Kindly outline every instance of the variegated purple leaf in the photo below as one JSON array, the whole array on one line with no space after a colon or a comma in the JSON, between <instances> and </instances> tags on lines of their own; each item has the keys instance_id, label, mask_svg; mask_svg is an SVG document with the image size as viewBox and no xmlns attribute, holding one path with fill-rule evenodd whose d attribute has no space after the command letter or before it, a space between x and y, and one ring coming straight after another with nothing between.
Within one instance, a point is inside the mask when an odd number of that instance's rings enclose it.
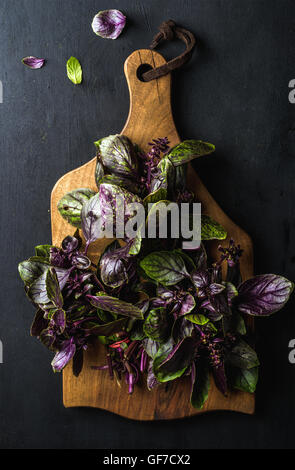
<instances>
[{"instance_id":1,"label":"variegated purple leaf","mask_svg":"<svg viewBox=\"0 0 295 470\"><path fill-rule=\"evenodd\" d=\"M103 38L110 39L117 39L122 32L126 24L126 18L121 11L114 9L107 10L101 11L94 17L92 24L92 28L95 34Z\"/></svg>"},{"instance_id":2,"label":"variegated purple leaf","mask_svg":"<svg viewBox=\"0 0 295 470\"><path fill-rule=\"evenodd\" d=\"M74 342L73 338L70 339L63 342L61 349L59 352L57 352L51 364L54 372L61 372L70 361L73 357L76 351L76 346Z\"/></svg>"},{"instance_id":3,"label":"variegated purple leaf","mask_svg":"<svg viewBox=\"0 0 295 470\"><path fill-rule=\"evenodd\" d=\"M45 63L45 59L39 58L33 56L29 56L22 59L23 64L32 69L39 69L43 67Z\"/></svg>"},{"instance_id":4,"label":"variegated purple leaf","mask_svg":"<svg viewBox=\"0 0 295 470\"><path fill-rule=\"evenodd\" d=\"M254 277L244 282L238 289L239 293L237 300L238 309L242 312L254 316L269 316L277 312L284 307L290 296L294 288L294 284L286 278L272 274L267 274Z\"/></svg>"}]
</instances>

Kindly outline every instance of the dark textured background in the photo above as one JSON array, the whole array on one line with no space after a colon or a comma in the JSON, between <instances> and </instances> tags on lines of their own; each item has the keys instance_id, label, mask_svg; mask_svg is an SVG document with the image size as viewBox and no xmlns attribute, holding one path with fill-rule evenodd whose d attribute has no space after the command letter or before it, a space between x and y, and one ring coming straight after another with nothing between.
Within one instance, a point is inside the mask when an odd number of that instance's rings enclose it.
<instances>
[{"instance_id":1,"label":"dark textured background","mask_svg":"<svg viewBox=\"0 0 295 470\"><path fill-rule=\"evenodd\" d=\"M258 347L262 364L255 417L226 413L216 413L178 422L137 423L97 410L79 409L65 410L62 405L61 377L52 373L50 366L51 354L28 335L33 311L25 298L17 272L17 263L30 256L35 245L50 240L49 202L51 189L60 176L90 159L94 153L93 140L121 130L128 114L129 98L123 71L123 62L133 50L147 47L159 24L170 17L195 32L199 39L198 51L186 69L174 75L173 104L177 126L183 138L202 138L217 144L215 156L197 162L197 168L213 195L229 215L252 235L255 246L256 273L277 272L295 279L294 212L295 138L295 105L288 104L288 83L295 75L295 6L293 0L147 0L143 1L57 0L0 0L0 76L4 90L4 103L0 105L0 120L1 282L0 337L4 345L4 364L0 366L0 448L253 448L294 447L295 391L295 367L288 364L288 342L295 337L294 301L279 315L257 323ZM128 27L117 41L102 40L94 35L90 27L93 15L105 8L119 8L128 16ZM85 79L82 86L74 87L65 75L65 62L72 55L79 57L83 66ZM30 71L19 61L28 54L47 58L46 67L39 71ZM178 43L160 49L167 59L182 50L182 45Z\"/></svg>"}]
</instances>

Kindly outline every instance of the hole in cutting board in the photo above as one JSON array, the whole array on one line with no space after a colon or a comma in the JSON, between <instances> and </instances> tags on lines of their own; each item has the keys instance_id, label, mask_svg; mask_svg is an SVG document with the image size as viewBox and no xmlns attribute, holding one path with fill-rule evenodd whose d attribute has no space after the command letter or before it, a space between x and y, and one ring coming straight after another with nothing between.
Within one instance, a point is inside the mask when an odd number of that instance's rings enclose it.
<instances>
[{"instance_id":1,"label":"hole in cutting board","mask_svg":"<svg viewBox=\"0 0 295 470\"><path fill-rule=\"evenodd\" d=\"M137 78L142 82L146 83L143 78L143 74L153 69L153 67L149 64L142 64L138 67L137 72Z\"/></svg>"}]
</instances>

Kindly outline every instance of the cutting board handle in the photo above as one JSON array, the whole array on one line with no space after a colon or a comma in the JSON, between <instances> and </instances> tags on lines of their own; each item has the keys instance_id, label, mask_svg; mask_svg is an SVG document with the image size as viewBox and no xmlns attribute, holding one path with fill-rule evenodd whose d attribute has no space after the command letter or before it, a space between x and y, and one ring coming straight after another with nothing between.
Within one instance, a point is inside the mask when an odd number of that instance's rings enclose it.
<instances>
[{"instance_id":1,"label":"cutting board handle","mask_svg":"<svg viewBox=\"0 0 295 470\"><path fill-rule=\"evenodd\" d=\"M177 145L180 140L174 121L171 106L171 76L170 74L160 78L147 82L140 79L140 70L148 66L155 68L166 63L166 60L157 52L150 50L141 49L133 52L128 58L125 63L124 69L130 92L130 112L125 126L122 133L127 136L144 150L146 150L149 142L153 139L158 138L168 137L171 146Z\"/></svg>"}]
</instances>

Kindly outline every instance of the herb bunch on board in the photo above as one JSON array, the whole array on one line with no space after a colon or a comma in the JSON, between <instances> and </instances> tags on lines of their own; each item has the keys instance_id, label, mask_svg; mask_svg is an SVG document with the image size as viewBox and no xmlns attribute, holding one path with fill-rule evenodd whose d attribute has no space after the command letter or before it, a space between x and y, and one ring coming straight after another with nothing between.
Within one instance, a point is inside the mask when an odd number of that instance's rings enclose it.
<instances>
[{"instance_id":1,"label":"herb bunch on board","mask_svg":"<svg viewBox=\"0 0 295 470\"><path fill-rule=\"evenodd\" d=\"M73 359L74 374L78 376L83 366L83 352L99 339L106 347L106 364L93 364L93 370L105 371L119 382L123 379L127 382L129 394L133 392L135 385L144 381L149 390L184 376L190 376L192 381L191 404L198 409L202 409L208 397L211 373L219 390L226 396L230 388L254 393L258 380L259 360L251 342L251 333L247 329L247 317L267 317L282 309L291 295L293 283L281 276L270 274L257 276L243 281L240 272L240 260L243 254L242 248L231 239L227 247L220 247L220 260L212 262L206 251L211 240L225 240L228 235L220 224L207 215L202 215L202 245L196 250L183 250L181 238L164 240L136 237L110 243L95 265L88 255L89 246L99 238L102 230L110 221L116 225L114 213L106 210L107 205L115 209L118 195L127 207L132 202L153 205L151 211L161 204L194 202L194 196L186 187L186 164L195 158L213 153L214 145L191 139L171 149L167 138L153 140L148 153L144 153L125 136L115 135L97 141L97 163L95 175L98 193L88 188L77 189L65 195L58 204L59 212L77 231L66 237L60 247L45 245L36 247L34 257L19 264L19 273L24 282L27 295L37 309L30 333L56 354L51 364L54 371L59 372ZM126 211L125 223L134 215ZM226 277L222 276L222 266L227 266Z\"/></svg>"}]
</instances>

